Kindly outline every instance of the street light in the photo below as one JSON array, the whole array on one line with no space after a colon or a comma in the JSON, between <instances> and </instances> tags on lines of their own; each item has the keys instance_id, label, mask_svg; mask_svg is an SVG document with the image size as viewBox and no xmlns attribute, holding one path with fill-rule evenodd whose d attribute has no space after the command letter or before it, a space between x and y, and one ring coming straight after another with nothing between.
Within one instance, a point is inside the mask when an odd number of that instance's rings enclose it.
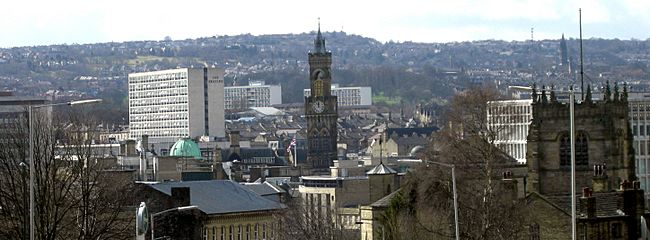
<instances>
[{"instance_id":1,"label":"street light","mask_svg":"<svg viewBox=\"0 0 650 240\"><path fill-rule=\"evenodd\" d=\"M574 118L575 112L574 107L575 97L575 93L572 85L568 91L556 91L563 93L569 93L570 123L570 143L571 177L571 210L572 222L571 220L572 228L572 239L576 240L577 236L576 225L576 201L575 186L576 184L575 169L575 122ZM517 86L509 86L509 89L517 90L522 91L533 91L533 89L529 87Z\"/></svg>"},{"instance_id":2,"label":"street light","mask_svg":"<svg viewBox=\"0 0 650 240\"><path fill-rule=\"evenodd\" d=\"M455 171L455 165L432 161L427 161L427 163L431 163L437 165L451 168L452 180L453 201L454 208L455 228L455 239L457 240L461 239L459 237L459 226L458 215L457 194L456 184Z\"/></svg>"},{"instance_id":3,"label":"street light","mask_svg":"<svg viewBox=\"0 0 650 240\"><path fill-rule=\"evenodd\" d=\"M176 211L182 211L189 210L198 209L198 207L193 205L189 206L185 206L168 209L163 211L152 214L151 215L150 223L151 225L151 239L154 240L155 240L154 232L154 223L155 217L169 212Z\"/></svg>"},{"instance_id":4,"label":"street light","mask_svg":"<svg viewBox=\"0 0 650 240\"><path fill-rule=\"evenodd\" d=\"M29 155L30 159L29 168L29 206L30 228L30 240L35 240L35 227L34 218L35 214L34 207L35 209L34 196L34 174L35 169L34 164L34 159L33 126L33 110L38 108L49 107L64 105L68 105L68 106L85 104L96 103L102 102L102 99L90 99L86 100L72 101L67 102L47 104L37 105L28 105L29 137Z\"/></svg>"}]
</instances>

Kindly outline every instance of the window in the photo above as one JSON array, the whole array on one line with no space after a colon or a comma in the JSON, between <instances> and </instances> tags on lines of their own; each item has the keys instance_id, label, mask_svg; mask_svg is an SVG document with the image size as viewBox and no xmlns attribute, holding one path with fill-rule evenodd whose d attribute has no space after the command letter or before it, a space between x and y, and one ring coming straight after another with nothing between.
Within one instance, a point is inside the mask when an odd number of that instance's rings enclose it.
<instances>
[{"instance_id":1,"label":"window","mask_svg":"<svg viewBox=\"0 0 650 240\"><path fill-rule=\"evenodd\" d=\"M242 225L238 225L237 240L242 240Z\"/></svg>"},{"instance_id":2,"label":"window","mask_svg":"<svg viewBox=\"0 0 650 240\"><path fill-rule=\"evenodd\" d=\"M262 228L262 239L266 240L267 236L266 234L267 232L266 223L263 223Z\"/></svg>"},{"instance_id":3,"label":"window","mask_svg":"<svg viewBox=\"0 0 650 240\"><path fill-rule=\"evenodd\" d=\"M256 240L260 239L258 237L259 225L257 222L254 227L254 238L252 239Z\"/></svg>"},{"instance_id":4,"label":"window","mask_svg":"<svg viewBox=\"0 0 650 240\"><path fill-rule=\"evenodd\" d=\"M613 238L621 238L622 236L622 224L620 223L613 223L611 227L611 233Z\"/></svg>"},{"instance_id":5,"label":"window","mask_svg":"<svg viewBox=\"0 0 650 240\"><path fill-rule=\"evenodd\" d=\"M246 227L246 232L245 237L246 235L246 240L250 240L250 234L251 226L249 223Z\"/></svg>"},{"instance_id":6,"label":"window","mask_svg":"<svg viewBox=\"0 0 650 240\"><path fill-rule=\"evenodd\" d=\"M323 96L323 81L320 79L318 79L314 81L314 96Z\"/></svg>"},{"instance_id":7,"label":"window","mask_svg":"<svg viewBox=\"0 0 650 240\"><path fill-rule=\"evenodd\" d=\"M202 233L203 237L202 239L207 240L208 240L208 230L207 228L203 228L202 230L203 234Z\"/></svg>"},{"instance_id":8,"label":"window","mask_svg":"<svg viewBox=\"0 0 650 240\"><path fill-rule=\"evenodd\" d=\"M575 157L576 165L588 165L589 156L588 153L588 139L584 133L577 133L575 141ZM560 166L570 166L571 162L571 147L570 138L569 134L565 134L560 137L559 155L560 153Z\"/></svg>"},{"instance_id":9,"label":"window","mask_svg":"<svg viewBox=\"0 0 650 240\"><path fill-rule=\"evenodd\" d=\"M233 235L234 229L232 225L230 225L229 228L229 240L234 240L234 236Z\"/></svg>"},{"instance_id":10,"label":"window","mask_svg":"<svg viewBox=\"0 0 650 240\"><path fill-rule=\"evenodd\" d=\"M539 224L535 223L533 223L529 226L530 236L530 240L540 240L540 237Z\"/></svg>"},{"instance_id":11,"label":"window","mask_svg":"<svg viewBox=\"0 0 650 240\"><path fill-rule=\"evenodd\" d=\"M221 226L220 239L221 240L225 240L225 227L223 226Z\"/></svg>"}]
</instances>

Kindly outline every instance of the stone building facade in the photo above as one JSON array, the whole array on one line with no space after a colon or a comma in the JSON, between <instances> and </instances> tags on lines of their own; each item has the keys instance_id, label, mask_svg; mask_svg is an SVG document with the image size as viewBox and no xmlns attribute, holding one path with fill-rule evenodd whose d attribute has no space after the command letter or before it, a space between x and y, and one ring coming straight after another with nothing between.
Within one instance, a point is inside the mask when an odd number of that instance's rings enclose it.
<instances>
[{"instance_id":1,"label":"stone building facade","mask_svg":"<svg viewBox=\"0 0 650 240\"><path fill-rule=\"evenodd\" d=\"M627 93L614 92L612 97L607 96L601 101L591 101L590 92L586 101L574 104L575 132L576 186L592 186L593 165L604 165L607 177L606 183L610 186L617 186L625 180L632 181L636 179L635 173L634 154L632 146L633 140L628 119ZM571 188L570 183L571 168L570 155L570 107L568 103L560 103L552 95L548 101L543 91L541 96L538 100L536 94L533 94L533 116L527 140L528 182L527 190L546 195L568 194Z\"/></svg>"}]
</instances>

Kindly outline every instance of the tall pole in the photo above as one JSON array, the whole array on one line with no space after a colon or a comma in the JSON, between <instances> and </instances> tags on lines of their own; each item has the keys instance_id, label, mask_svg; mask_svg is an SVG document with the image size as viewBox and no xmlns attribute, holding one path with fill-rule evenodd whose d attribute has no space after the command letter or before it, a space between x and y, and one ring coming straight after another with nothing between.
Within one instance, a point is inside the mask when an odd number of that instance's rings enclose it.
<instances>
[{"instance_id":1,"label":"tall pole","mask_svg":"<svg viewBox=\"0 0 650 240\"><path fill-rule=\"evenodd\" d=\"M584 86L584 73L583 54L583 42L582 33L581 14L581 8L579 8L579 19L580 39L580 70L581 90L581 100L585 101L584 100L584 91L585 93Z\"/></svg>"},{"instance_id":2,"label":"tall pole","mask_svg":"<svg viewBox=\"0 0 650 240\"><path fill-rule=\"evenodd\" d=\"M34 157L33 134L33 107L28 105L29 137L29 155L30 159L29 168L29 219L30 223L29 224L30 240L35 240L35 226L34 217L35 213L34 212L35 208L34 199L34 174L35 170L34 163Z\"/></svg>"},{"instance_id":3,"label":"tall pole","mask_svg":"<svg viewBox=\"0 0 650 240\"><path fill-rule=\"evenodd\" d=\"M294 167L297 167L298 156L297 151L297 139L296 141L296 145L294 145Z\"/></svg>"},{"instance_id":4,"label":"tall pole","mask_svg":"<svg viewBox=\"0 0 650 240\"><path fill-rule=\"evenodd\" d=\"M453 195L454 207L455 227L455 234L456 240L459 240L459 230L458 215L457 196L456 182L455 171L455 166L453 165L451 165L452 175L452 185Z\"/></svg>"},{"instance_id":5,"label":"tall pole","mask_svg":"<svg viewBox=\"0 0 650 240\"><path fill-rule=\"evenodd\" d=\"M576 186L575 179L575 168L576 164L575 159L575 137L574 114L574 108L575 94L572 86L570 92L570 133L571 155L571 203L572 225L572 239L576 240L577 235L576 234L576 205L575 184Z\"/></svg>"}]
</instances>

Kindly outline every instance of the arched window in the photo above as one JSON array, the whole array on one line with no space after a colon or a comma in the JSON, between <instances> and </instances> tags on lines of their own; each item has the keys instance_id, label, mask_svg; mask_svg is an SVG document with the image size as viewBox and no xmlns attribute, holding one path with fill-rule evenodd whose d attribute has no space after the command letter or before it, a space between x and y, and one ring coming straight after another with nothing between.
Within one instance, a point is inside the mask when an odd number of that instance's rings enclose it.
<instances>
[{"instance_id":1,"label":"arched window","mask_svg":"<svg viewBox=\"0 0 650 240\"><path fill-rule=\"evenodd\" d=\"M576 165L588 165L589 156L588 153L588 139L584 133L577 133L575 141L575 157ZM560 157L560 166L570 166L571 162L571 147L570 138L569 134L563 134L560 139L560 147L559 151Z\"/></svg>"},{"instance_id":2,"label":"arched window","mask_svg":"<svg viewBox=\"0 0 650 240\"><path fill-rule=\"evenodd\" d=\"M318 79L314 81L314 96L323 96L323 81L320 79Z\"/></svg>"}]
</instances>

